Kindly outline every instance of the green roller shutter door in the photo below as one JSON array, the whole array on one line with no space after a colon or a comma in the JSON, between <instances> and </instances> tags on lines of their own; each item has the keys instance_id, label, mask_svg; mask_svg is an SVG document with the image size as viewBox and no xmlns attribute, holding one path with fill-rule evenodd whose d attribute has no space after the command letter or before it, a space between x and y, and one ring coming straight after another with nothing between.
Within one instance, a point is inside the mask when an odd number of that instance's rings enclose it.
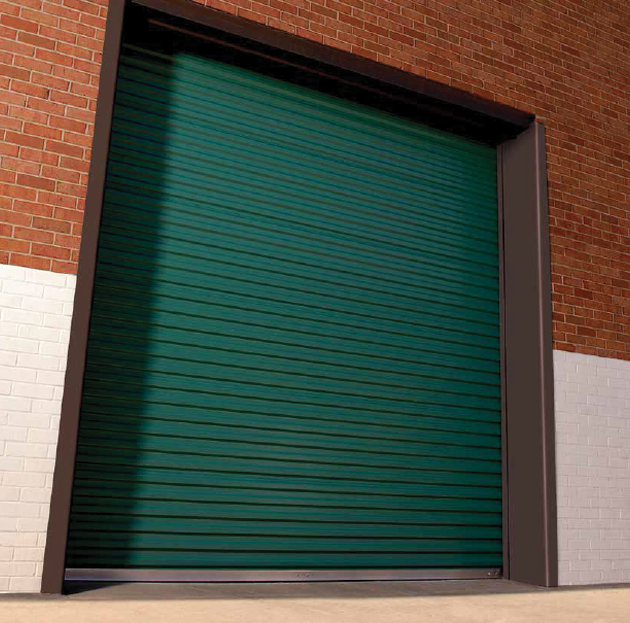
<instances>
[{"instance_id":1,"label":"green roller shutter door","mask_svg":"<svg viewBox=\"0 0 630 623\"><path fill-rule=\"evenodd\" d=\"M499 308L495 149L376 110L190 53L165 55L125 45L119 74L85 376L67 565L71 568L202 569L436 569L500 567L502 561Z\"/></svg>"}]
</instances>

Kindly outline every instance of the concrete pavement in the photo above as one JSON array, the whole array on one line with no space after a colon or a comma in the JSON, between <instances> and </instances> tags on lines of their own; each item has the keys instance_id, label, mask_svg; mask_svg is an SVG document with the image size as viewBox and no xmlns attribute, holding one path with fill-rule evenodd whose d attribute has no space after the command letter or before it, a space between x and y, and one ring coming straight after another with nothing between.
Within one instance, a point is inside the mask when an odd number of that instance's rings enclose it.
<instances>
[{"instance_id":1,"label":"concrete pavement","mask_svg":"<svg viewBox=\"0 0 630 623\"><path fill-rule=\"evenodd\" d=\"M77 587L75 594L63 596L0 596L0 623L289 623L569 623L630 623L630 585L580 588L543 589L501 580L468 581L314 583L308 584L255 584L121 585L97 588Z\"/></svg>"}]
</instances>

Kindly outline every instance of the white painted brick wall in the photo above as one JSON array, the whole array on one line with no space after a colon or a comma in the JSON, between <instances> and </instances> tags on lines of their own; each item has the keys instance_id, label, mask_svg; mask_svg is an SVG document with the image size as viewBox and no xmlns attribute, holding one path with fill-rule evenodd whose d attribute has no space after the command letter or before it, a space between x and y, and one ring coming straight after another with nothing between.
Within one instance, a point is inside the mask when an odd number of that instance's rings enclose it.
<instances>
[{"instance_id":1,"label":"white painted brick wall","mask_svg":"<svg viewBox=\"0 0 630 623\"><path fill-rule=\"evenodd\" d=\"M554 351L556 414L560 584L588 584L630 581L630 362L620 360Z\"/></svg>"},{"instance_id":2,"label":"white painted brick wall","mask_svg":"<svg viewBox=\"0 0 630 623\"><path fill-rule=\"evenodd\" d=\"M0 265L0 592L36 592L40 590L43 557L53 472L75 284L76 277L31 269Z\"/></svg>"}]
</instances>

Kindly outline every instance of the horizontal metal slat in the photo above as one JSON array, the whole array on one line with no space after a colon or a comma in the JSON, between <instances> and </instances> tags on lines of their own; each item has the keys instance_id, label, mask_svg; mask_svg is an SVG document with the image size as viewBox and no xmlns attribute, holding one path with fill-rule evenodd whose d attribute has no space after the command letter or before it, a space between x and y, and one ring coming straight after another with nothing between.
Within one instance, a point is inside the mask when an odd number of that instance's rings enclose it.
<instances>
[{"instance_id":1,"label":"horizontal metal slat","mask_svg":"<svg viewBox=\"0 0 630 623\"><path fill-rule=\"evenodd\" d=\"M154 480L166 482L182 482L186 478L226 481L232 479L243 481L260 478L285 478L292 482L328 482L386 488L390 482L396 485L433 484L443 484L478 487L501 487L501 475L497 473L464 471L450 471L434 469L434 465L426 465L420 456L408 469L378 467L378 479L371 467L345 464L342 472L337 464L298 462L294 461L285 463L253 457L243 458L226 457L197 459L193 456L151 453L138 454L122 451L117 452L118 461L113 465L107 463L107 451L91 449L89 453L81 453L78 462L86 472L102 473L103 466L107 465L108 473L133 475L140 472L144 475L157 474Z\"/></svg>"},{"instance_id":2,"label":"horizontal metal slat","mask_svg":"<svg viewBox=\"0 0 630 623\"><path fill-rule=\"evenodd\" d=\"M191 195L212 196L227 186L232 189L231 194L238 194L258 201L276 204L281 200L300 206L308 202L311 197L318 197L314 205L328 204L332 206L348 204L347 198L333 194L327 197L317 188L304 188L300 194L295 189L295 183L280 184L275 180L258 177L247 177L230 167L223 170L207 169L205 174L196 173L182 162L176 166L162 161L156 156L140 157L138 153L131 153L125 150L125 157L116 152L116 158L110 161L110 184L115 188L120 182L138 187L163 188L166 193L172 193L177 189ZM469 270L492 276L499 262L496 254L481 253L469 248L463 254L470 266ZM364 235L362 243L370 247L385 249L392 256L405 258L409 253L409 247L402 236L394 250L373 237ZM466 265L445 247L430 241L432 232L419 229L418 238L425 238L424 243L429 250L441 257L450 257L466 271ZM387 211L389 204L381 204L373 194L370 199L356 198L349 207L357 206L357 212L366 207ZM319 236L329 242L334 236L320 228ZM327 230L339 224L332 221Z\"/></svg>"},{"instance_id":3,"label":"horizontal metal slat","mask_svg":"<svg viewBox=\"0 0 630 623\"><path fill-rule=\"evenodd\" d=\"M199 88L202 83L198 76L199 70L211 80L215 89L218 82L226 86L220 93L235 100L245 100L249 110L259 111L255 106L267 107L272 113L278 110L282 113L273 117L284 119L289 115L301 112L308 120L308 127L318 122L325 125L327 121L334 126L342 120L345 131L344 135L332 134L331 138L343 138L346 145L351 145L350 151L356 151L359 144L363 150L373 144L374 131L379 136L387 135L391 139L388 145L393 151L414 154L411 150L418 141L435 147L436 156L456 150L459 161L468 157L483 158L492 162L493 150L487 146L418 124L411 124L393 115L294 85L258 74L236 70L228 64L215 61L210 65L202 64L192 55L178 55L177 59L149 50L136 47L135 52L121 57L121 67L142 69L134 74L142 81L152 85L160 85L171 93L176 85L172 79L173 62L178 63L177 72L178 82L186 87L181 90L189 93L191 88ZM185 64L194 65L197 71L190 73ZM248 96L243 98L239 85L244 86ZM295 131L290 125L290 134ZM355 143L349 137L355 137Z\"/></svg>"},{"instance_id":4,"label":"horizontal metal slat","mask_svg":"<svg viewBox=\"0 0 630 623\"><path fill-rule=\"evenodd\" d=\"M456 395L495 398L500 398L499 381L492 385L459 382L455 380L444 381L421 377L402 376L386 372L371 372L365 369L358 371L339 365L325 365L292 360L284 361L276 357L258 357L248 352L211 351L205 353L198 349L172 347L168 349L147 348L146 341L140 340L134 344L127 341L109 342L112 336L111 332L101 333L94 327L95 339L101 340L99 358L94 360L96 366L120 365L119 361L124 359L125 365L145 373L151 371L191 376L214 377L220 373L222 378L238 380L249 370L271 375L289 375L308 381L312 380L323 383L327 388L339 387L347 390L362 385L411 390L448 391Z\"/></svg>"},{"instance_id":5,"label":"horizontal metal slat","mask_svg":"<svg viewBox=\"0 0 630 623\"><path fill-rule=\"evenodd\" d=\"M152 434L121 430L104 424L96 426L87 421L82 425L81 436L82 444L125 450L136 448L138 452L156 452L208 457L219 456L313 462L342 465L373 466L376 470L380 467L404 467L414 469L414 460L422 467L433 464L436 468L453 471L470 469L474 471L495 473L500 471L500 451L489 448L471 448L416 442L408 452L388 450L379 451L361 444L335 444L326 439L317 441L299 440L297 435L277 434L273 441L258 441L258 437L250 439L243 438L234 430L232 437L224 436L210 443L207 439L195 439Z\"/></svg>"},{"instance_id":6,"label":"horizontal metal slat","mask_svg":"<svg viewBox=\"0 0 630 623\"><path fill-rule=\"evenodd\" d=\"M247 519L264 523L275 520L334 522L355 522L359 525L370 524L375 525L385 523L391 524L416 525L431 518L436 522L444 522L450 525L480 525L501 526L501 511L489 512L469 509L417 510L338 507L318 507L314 513L313 508L308 506L217 504L212 505L174 501L152 500L106 497L97 497L83 496L79 491L73 499L73 513L101 517L119 516L132 517L162 517L166 522L184 517L193 519L210 520L215 518L234 519ZM464 518L468 518L468 522L463 522Z\"/></svg>"},{"instance_id":7,"label":"horizontal metal slat","mask_svg":"<svg viewBox=\"0 0 630 623\"><path fill-rule=\"evenodd\" d=\"M384 439L403 439L412 435L423 435L428 431L435 434L446 434L465 435L479 435L497 438L501 435L499 422L494 423L476 420L448 419L417 414L407 418L390 415L383 417L372 417L359 413L349 419L311 410L285 409L274 407L259 412L222 408L214 410L197 407L154 403L147 403L137 398L125 397L121 399L109 401L104 406L99 398L86 395L82 404L84 417L97 419L112 418L155 419L170 422L210 425L226 425L255 431L259 429L279 429L295 432L317 430L324 434Z\"/></svg>"},{"instance_id":8,"label":"horizontal metal slat","mask_svg":"<svg viewBox=\"0 0 630 623\"><path fill-rule=\"evenodd\" d=\"M111 379L103 380L98 376L92 376L84 391L85 395L103 401L123 399L127 401L142 400L148 405L157 404L166 404L174 406L236 410L246 412L251 409L255 412L265 411L272 406L280 411L322 412L329 413L338 412L341 418L351 416L359 411L382 421L391 415L397 416L413 416L417 414L433 417L445 417L453 420L482 421L496 423L500 422L500 412L487 409L482 410L427 403L389 403L381 401L355 400L351 403L345 403L338 399L330 400L324 396L314 397L310 400L298 400L287 394L269 393L260 388L254 392L243 391L239 394L230 393L219 386L210 388L204 392L190 392L186 390L162 388L134 383L121 383L116 388L115 396L112 396Z\"/></svg>"},{"instance_id":9,"label":"horizontal metal slat","mask_svg":"<svg viewBox=\"0 0 630 623\"><path fill-rule=\"evenodd\" d=\"M134 387L155 388L170 391L186 391L208 397L223 393L251 398L257 395L273 400L327 404L343 402L357 409L364 407L369 408L393 409L414 407L419 411L425 404L457 409L471 409L496 412L500 410L500 399L471 396L450 396L439 392L420 389L412 391L405 390L397 391L390 387L386 393L377 389L339 386L334 385L332 381L321 382L316 379L297 379L289 375L266 373L256 370L249 370L246 375L231 375L229 370L219 371L212 377L197 375L175 376L167 373L129 369L124 362L116 366L110 359L105 366L87 363L86 379L106 381L125 386L132 392Z\"/></svg>"},{"instance_id":10,"label":"horizontal metal slat","mask_svg":"<svg viewBox=\"0 0 630 623\"><path fill-rule=\"evenodd\" d=\"M261 285L270 292L265 298L289 300L302 296L306 299L318 302L320 307L325 300L327 306L348 302L347 307L352 309L360 305L364 314L368 312L385 316L381 307L415 315L441 312L444 317L471 321L484 325L495 325L498 317L498 302L481 302L463 295L438 295L434 292L418 288L415 296L398 292L389 292L350 282L345 283L329 281L323 278L314 279L298 275L284 274L268 270L263 267L222 261L218 255L208 256L208 249L192 240L187 243L162 237L159 242L139 236L125 246L124 230L118 229L117 234L106 228L102 239L103 261L110 265L122 265L122 268L153 271L156 281L172 279L175 283L195 288L207 287L207 279L213 279L217 289L228 289L222 280L230 280L234 288L247 287L252 293L257 294ZM169 263L155 258L152 254L172 254ZM189 277L181 273L186 262L189 267Z\"/></svg>"},{"instance_id":11,"label":"horizontal metal slat","mask_svg":"<svg viewBox=\"0 0 630 623\"><path fill-rule=\"evenodd\" d=\"M309 507L316 515L319 508L348 508L404 510L429 510L436 511L453 510L460 511L465 510L485 512L499 512L501 508L500 500L470 498L420 497L371 496L345 493L339 494L328 492L309 492L293 491L284 493L254 488L224 489L217 488L209 491L205 488L178 487L155 484L135 483L131 489L125 486L115 487L112 482L99 480L95 482L78 476L75 495L97 498L123 498L133 495L135 499L166 501L170 503L194 503L212 508L214 504L236 504L243 507L275 505L285 507Z\"/></svg>"},{"instance_id":12,"label":"horizontal metal slat","mask_svg":"<svg viewBox=\"0 0 630 623\"><path fill-rule=\"evenodd\" d=\"M376 506L393 500L404 504L406 498L445 497L473 500L495 500L500 498L501 492L500 487L465 485L457 485L450 483L390 483L386 492L373 483L345 479L293 478L287 476L225 475L221 477L217 474L186 472L186 484L182 484L181 473L179 478L168 478L163 470L148 469L138 470L135 475L131 466L126 469L112 470L104 477L101 471L86 470L82 472L82 482L88 484L92 481L105 482L108 489L129 490L136 494L136 485L155 485L155 487L173 487L174 497L202 492L206 488L215 489L220 493L229 493L243 489L260 492L271 500L282 500L284 496L304 493L320 496L335 495L356 495L370 496ZM135 476L134 484L130 487L129 481L130 474Z\"/></svg>"},{"instance_id":13,"label":"horizontal metal slat","mask_svg":"<svg viewBox=\"0 0 630 623\"><path fill-rule=\"evenodd\" d=\"M463 272L436 262L419 263L390 256L384 258L368 253L357 244L332 246L329 240L324 247L316 236L301 235L300 231L321 233L322 228L307 225L304 219L283 218L291 214L281 206L263 205L264 213L248 210L252 202L246 206L239 200L237 213L234 205L219 195L194 197L194 201L182 195L153 192L146 187L134 187L118 179L115 187L107 188L105 196L107 208L103 217L103 224L108 227L120 222L123 227L136 217L151 219L154 226L153 233L157 235L157 223L175 222L194 231L203 231L209 235L211 246L227 250L242 250L245 254L281 258L290 254L298 266L315 264L336 271L341 275L353 274L378 280L387 279L396 284L404 280L432 280L434 289L444 289L469 286L479 290L479 298L496 298L498 290L496 279L476 273L470 269ZM346 227L345 236L352 234ZM413 234L413 226L406 229Z\"/></svg>"},{"instance_id":14,"label":"horizontal metal slat","mask_svg":"<svg viewBox=\"0 0 630 623\"><path fill-rule=\"evenodd\" d=\"M295 348L302 353L318 349L325 353L342 354L374 361L409 363L419 372L433 365L443 367L445 375L451 375L453 370L462 369L464 378L466 372L478 372L480 382L495 383L499 373L498 353L483 349L464 347L471 337L466 335L458 341L448 341L448 332L437 332L430 328L423 328L420 335L390 330L382 322L380 330L367 334L367 323L349 324L324 318L321 313L315 313L312 318L282 313L279 307L259 302L239 305L239 298L221 293L221 298L211 305L177 297L161 297L159 309L152 311L152 325L173 336L173 341L180 343L191 343L182 333L194 334L198 347L216 345L217 349L226 348L251 352L258 343L279 345L278 355L284 346ZM126 325L138 331L138 339L145 339L146 334L138 324L144 323L146 318L146 304L150 297L136 288L123 288L103 279L95 295L99 308L92 313L96 322L113 330ZM482 336L483 344L489 345L487 336ZM179 328L180 333L170 333Z\"/></svg>"},{"instance_id":15,"label":"horizontal metal slat","mask_svg":"<svg viewBox=\"0 0 630 623\"><path fill-rule=\"evenodd\" d=\"M160 418L155 419L146 417L141 420L133 418L111 417L105 422L100 421L98 417L88 415L83 419L86 425L102 430L115 431L119 430L132 435L141 430L144 435L154 434L178 438L209 439L218 442L222 440L233 440L244 437L249 433L255 437L257 443L287 443L286 439L294 439L297 444L352 449L371 450L378 449L384 452L394 452L413 453L419 443L419 455L426 443L456 447L464 447L470 450L469 458L474 458L474 451L478 448L500 448L500 438L494 435L460 434L449 431L448 433L423 429L409 430L407 440L393 436L371 437L359 434L322 431L319 427L291 429L270 426L266 428L242 427L231 425L231 418L226 418L221 422L215 422L211 425L192 422L173 422Z\"/></svg>"},{"instance_id":16,"label":"horizontal metal slat","mask_svg":"<svg viewBox=\"0 0 630 623\"><path fill-rule=\"evenodd\" d=\"M430 355L418 361L372 356L359 352L348 353L341 350L323 349L316 341L288 344L284 342L272 342L268 336L250 337L242 335L230 335L229 327L224 335L220 334L221 322L218 318L213 318L217 324L209 327L207 321L193 317L186 317L187 328L181 328L181 316L162 314L163 323L152 322L151 339L149 344L140 327L134 325L143 322L143 317L136 315L132 307L126 314L120 314L120 309L108 308L104 298L98 298L103 304L98 315L92 315L91 330L106 350L118 349L132 353L139 351L149 355L198 360L204 360L208 348L212 349L213 360L219 360L231 354L235 357L247 356L269 364L287 365L291 362L301 365L341 367L351 372L363 371L369 374L381 374L380 378L424 379L452 383L449 388L481 386L494 389L500 384L496 372L485 372L464 359L451 361L446 357L432 359ZM440 366L431 365L431 361L440 362ZM468 364L469 368L457 367L458 361L462 366Z\"/></svg>"},{"instance_id":17,"label":"horizontal metal slat","mask_svg":"<svg viewBox=\"0 0 630 623\"><path fill-rule=\"evenodd\" d=\"M242 111L240 120L235 121L233 114L223 114L217 109L213 114L199 113L199 109L178 102L178 115L174 118L169 112L171 103L167 96L160 97L160 93L144 83L125 78L123 74L119 79L116 114L117 130L122 130L124 121L141 124L143 135L147 128L168 128L194 140L201 137L210 143L219 138L235 146L266 154L276 162L294 162L296 152L300 156L299 161L315 168L322 166L333 167L336 174L365 179L376 176L410 185L417 182L434 184L436 178L443 179L446 186L469 185L473 194L479 191L480 197L491 198L496 195L496 184L485 176L479 177L480 162L477 158L472 164L460 160L449 162L435 152L427 153L422 142L414 146L414 162L412 166L399 159L396 154L386 162L362 153L336 150L330 141L300 140L297 136L272 131L247 122L246 111ZM130 138L140 133L127 130L126 135ZM491 174L492 161L488 161L488 170Z\"/></svg>"},{"instance_id":18,"label":"horizontal metal slat","mask_svg":"<svg viewBox=\"0 0 630 623\"><path fill-rule=\"evenodd\" d=\"M311 552L305 557L303 553L284 553L280 561L277 553L243 552L192 552L136 550L123 548L118 550L80 547L71 549L67 563L69 567L93 567L97 565L101 568L180 569L293 569L305 566L310 569L388 568L392 569L417 567L424 568L496 567L501 565L502 558L500 553L483 554L479 553L453 553L407 554L347 553L323 553Z\"/></svg>"},{"instance_id":19,"label":"horizontal metal slat","mask_svg":"<svg viewBox=\"0 0 630 623\"><path fill-rule=\"evenodd\" d=\"M183 553L203 550L214 552L238 552L243 551L339 553L355 554L360 553L375 553L410 554L432 552L449 552L492 553L501 551L501 539L459 539L455 540L410 538L404 539L381 538L321 537L259 536L240 535L236 537L207 535L199 535L128 533L122 535L106 531L102 534L98 547L106 549L116 549L122 547L131 547L139 549L164 550L176 550ZM72 537L73 545L78 548L92 543L90 533L75 532Z\"/></svg>"},{"instance_id":20,"label":"horizontal metal slat","mask_svg":"<svg viewBox=\"0 0 630 623\"><path fill-rule=\"evenodd\" d=\"M441 275L419 270L407 272L404 280L394 270L380 275L372 271L361 271L361 267L335 262L334 267L328 267L325 257L315 251L307 261L301 261L293 255L293 249L284 249L273 239L261 239L250 242L241 236L231 236L229 231L221 231L215 220L188 221L178 213L176 217L160 216L159 230L154 222L158 212L151 212L135 205L133 211L121 205L108 204L108 218L102 225L102 236L133 236L141 246L152 248L156 246L157 239L170 241L175 247L183 242L203 244L203 248L195 246L188 252L197 251L199 257L211 264L218 262L244 268L253 267L295 277L307 278L315 282L353 284L357 287L362 286L368 291L377 292L385 286L393 293L413 298L430 293L454 304L496 310L498 303L498 291L477 283L446 282ZM248 225L256 224L250 220Z\"/></svg>"},{"instance_id":21,"label":"horizontal metal slat","mask_svg":"<svg viewBox=\"0 0 630 623\"><path fill-rule=\"evenodd\" d=\"M424 165L420 168L413 183L398 182L388 176L349 176L343 174L343 166L332 168L330 164L305 166L303 158L279 161L267 150L259 154L250 140L234 147L229 137L221 136L218 141L211 141L211 135L204 137L203 128L187 128L176 122L151 124L151 117L139 111L129 110L119 106L114 121L116 132L114 145L119 148L116 154L124 159L124 148L136 153L135 157L146 159L147 152L167 161L185 163L194 168L204 167L219 173L231 165L236 172L258 180L273 179L284 189L298 178L308 189L316 189L325 197L336 197L351 201L370 200L407 212L414 211L419 195L428 203L440 202L441 211L455 217L464 215L464 206L474 208L471 221L492 227L492 208L496 201L496 190L485 192L474 179L464 183L449 176L442 177L428 174ZM246 165L242 160L247 155ZM207 143L214 149L209 151Z\"/></svg>"},{"instance_id":22,"label":"horizontal metal slat","mask_svg":"<svg viewBox=\"0 0 630 623\"><path fill-rule=\"evenodd\" d=\"M367 294L361 297L343 296L342 291L328 298L323 291L301 289L298 284L283 287L281 279L271 284L241 276L230 277L228 272L194 270L198 267L193 262L191 267L192 277L186 277L184 268L163 267L159 263L153 268L149 258L134 253L134 249L110 248L105 242L100 251L101 264L96 275L98 290L110 288L128 289L137 296L142 292L148 301L154 301L158 310L169 297L187 301L192 311L205 306L203 315L214 313L213 307L232 303L235 307L276 308L286 316L319 315L326 326L340 320L358 332L367 324L374 326L374 333L381 331L389 334L387 340L395 344L396 334L422 340L424 336L432 334L446 340L455 338L447 332L459 329L459 343L469 335L484 337L482 344L468 347L472 357L498 360L498 314L476 311L454 309L440 316L448 307L437 302L424 301L416 309L404 303L395 307L370 300ZM146 281L155 272L151 282Z\"/></svg>"},{"instance_id":23,"label":"horizontal metal slat","mask_svg":"<svg viewBox=\"0 0 630 623\"><path fill-rule=\"evenodd\" d=\"M271 536L298 535L327 537L360 536L364 538L370 537L403 539L408 538L426 538L445 539L452 538L501 539L501 526L442 525L441 522L453 520L447 514L437 515L430 515L425 519L441 525L369 524L323 522L315 520L291 521L280 520L260 522L253 520L193 519L179 518L166 525L162 517L137 517L109 515L107 519L89 514L78 514L71 522L71 530L81 531L87 536L90 531L97 530L110 533L138 533L147 532L155 534L166 533L228 535L267 535Z\"/></svg>"},{"instance_id":24,"label":"horizontal metal slat","mask_svg":"<svg viewBox=\"0 0 630 623\"><path fill-rule=\"evenodd\" d=\"M363 464L354 459L317 461L310 457L300 460L283 460L281 456L274 460L272 451L263 456L247 455L240 457L219 454L215 456L147 451L134 454L131 444L126 448L117 448L113 439L109 446L105 442L102 447L89 444L79 452L77 464L87 473L110 473L151 473L155 471L165 474L179 473L181 482L187 482L187 476L202 475L210 480L218 480L227 475L246 480L250 476L288 478L308 482L312 479L358 484L373 483L372 489L386 491L390 483L403 485L416 484L458 484L462 486L481 487L488 486L495 489L500 486L501 474L495 463L466 460L463 465L451 460L433 457L417 457L412 464L388 465L376 465L368 461ZM240 517L245 520L248 514L244 513ZM117 460L112 467L112 457ZM343 522L343 517L335 520Z\"/></svg>"}]
</instances>

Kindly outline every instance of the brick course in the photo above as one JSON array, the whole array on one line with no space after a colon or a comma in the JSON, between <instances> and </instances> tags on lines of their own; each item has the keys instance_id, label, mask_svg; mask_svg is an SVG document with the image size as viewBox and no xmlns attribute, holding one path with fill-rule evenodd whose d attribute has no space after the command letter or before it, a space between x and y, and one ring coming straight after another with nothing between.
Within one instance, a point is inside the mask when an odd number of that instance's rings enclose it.
<instances>
[{"instance_id":1,"label":"brick course","mask_svg":"<svg viewBox=\"0 0 630 623\"><path fill-rule=\"evenodd\" d=\"M630 217L628 207L630 188L630 97L630 15L626 0L421 0L312 0L196 0L202 4L427 77L536 114L547 127L554 318L554 346L559 349L630 360ZM75 273L89 159L107 0L2 0L0 8L0 262L65 273Z\"/></svg>"}]
</instances>

